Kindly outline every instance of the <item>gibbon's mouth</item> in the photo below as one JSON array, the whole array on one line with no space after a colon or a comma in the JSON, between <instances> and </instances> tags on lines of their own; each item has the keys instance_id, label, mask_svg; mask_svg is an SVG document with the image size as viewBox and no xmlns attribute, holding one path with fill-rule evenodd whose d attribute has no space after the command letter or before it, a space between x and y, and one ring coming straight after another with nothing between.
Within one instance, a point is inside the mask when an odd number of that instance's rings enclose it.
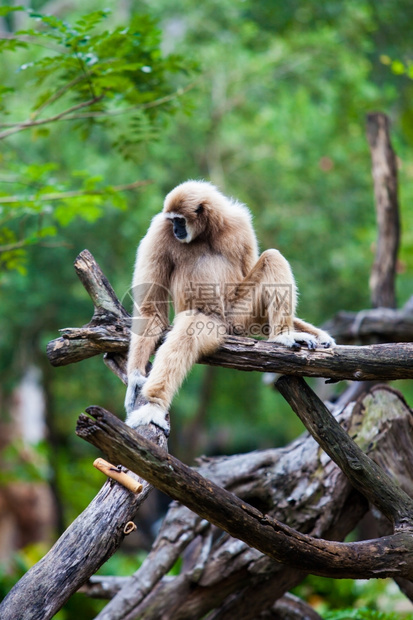
<instances>
[{"instance_id":1,"label":"gibbon's mouth","mask_svg":"<svg viewBox=\"0 0 413 620\"><path fill-rule=\"evenodd\" d=\"M190 243L191 239L192 239L190 234L188 232L186 235L180 236L176 234L175 235L176 238L179 242L184 243Z\"/></svg>"}]
</instances>

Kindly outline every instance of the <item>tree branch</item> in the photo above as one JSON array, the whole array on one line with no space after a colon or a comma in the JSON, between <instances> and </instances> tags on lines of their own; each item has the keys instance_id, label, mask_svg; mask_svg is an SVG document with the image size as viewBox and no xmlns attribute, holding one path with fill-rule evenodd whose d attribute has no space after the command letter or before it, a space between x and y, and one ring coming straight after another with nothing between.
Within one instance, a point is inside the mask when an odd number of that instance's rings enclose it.
<instances>
[{"instance_id":1,"label":"tree branch","mask_svg":"<svg viewBox=\"0 0 413 620\"><path fill-rule=\"evenodd\" d=\"M352 543L339 543L318 539L302 534L251 506L231 493L214 484L138 434L108 412L98 407L90 407L87 411L95 420L82 414L78 421L77 434L104 451L111 461L121 461L133 471L137 472L155 486L215 525L279 562L319 575L344 578L402 577L413 579L413 541L404 511L402 515L405 529L394 534L377 540ZM397 506L401 512L404 506L401 498ZM398 501L399 493L395 492L394 496Z\"/></svg>"},{"instance_id":2,"label":"tree branch","mask_svg":"<svg viewBox=\"0 0 413 620\"><path fill-rule=\"evenodd\" d=\"M173 502L148 556L132 578L98 616L98 620L132 620L140 616L150 620L157 620L165 614L185 620L207 616L209 620L230 620L239 616L246 620L255 620L287 591L302 581L305 572L275 562L244 543L221 533L185 507ZM311 436L302 436L286 447L224 457L202 458L199 473L230 490L241 498L302 532L330 540L342 540L356 525L367 509L367 501L353 489L344 474L319 447ZM375 386L356 403L342 400L338 408L340 421L361 447L403 485L404 490L412 495L413 429L410 410L400 394L387 386ZM183 559L180 574L173 578L165 575L181 555ZM202 533L194 534L198 527L202 527Z\"/></svg>"},{"instance_id":3,"label":"tree branch","mask_svg":"<svg viewBox=\"0 0 413 620\"><path fill-rule=\"evenodd\" d=\"M272 372L305 377L323 377L334 382L342 380L362 381L369 380L389 380L413 378L413 367L411 363L413 352L413 343L393 343L364 346L336 346L331 349L306 350L294 351L273 343L234 336L228 336L222 346L212 355L201 359L200 363L237 369L244 371ZM97 326L89 325L83 328L69 328L62 330L62 336L48 343L47 352L50 363L54 366L61 366L80 361L105 352L126 355L128 350L130 318L117 319L115 325L111 322Z\"/></svg>"},{"instance_id":4,"label":"tree branch","mask_svg":"<svg viewBox=\"0 0 413 620\"><path fill-rule=\"evenodd\" d=\"M382 308L376 308L354 312L341 311L322 326L341 344L359 344L393 342L413 342L413 298L410 298L402 309Z\"/></svg>"},{"instance_id":5,"label":"tree branch","mask_svg":"<svg viewBox=\"0 0 413 620\"><path fill-rule=\"evenodd\" d=\"M413 378L413 367L411 363L413 352L413 344L385 344L360 347L350 346L337 346L330 349L311 351L304 349L294 351L273 343L232 336L228 336L225 342L213 355L200 360L201 363L239 369L245 371L273 372L298 376L324 377L332 381L349 380L357 381ZM52 365L59 366L80 361L98 354L109 353L109 363L114 364L116 374L125 382L126 378L125 367L128 348L131 319L117 298L115 293L90 252L84 250L75 260L75 269L98 310L89 324L82 328L69 328L62 330L63 335L47 344L47 355Z\"/></svg>"},{"instance_id":6,"label":"tree branch","mask_svg":"<svg viewBox=\"0 0 413 620\"><path fill-rule=\"evenodd\" d=\"M4 139L16 133L35 127L58 121L63 120L73 120L75 116L67 116L78 110L93 105L103 99L104 95L95 97L90 100L77 104L49 118L36 120L27 120L15 126L0 133L0 140Z\"/></svg>"},{"instance_id":7,"label":"tree branch","mask_svg":"<svg viewBox=\"0 0 413 620\"><path fill-rule=\"evenodd\" d=\"M397 482L392 479L366 455L362 451L335 419L327 408L306 383L302 378L283 376L276 383L278 389L312 435L329 456L336 462L349 479L353 485L395 525L395 530L412 529L413 507L413 500L398 486Z\"/></svg>"}]
</instances>

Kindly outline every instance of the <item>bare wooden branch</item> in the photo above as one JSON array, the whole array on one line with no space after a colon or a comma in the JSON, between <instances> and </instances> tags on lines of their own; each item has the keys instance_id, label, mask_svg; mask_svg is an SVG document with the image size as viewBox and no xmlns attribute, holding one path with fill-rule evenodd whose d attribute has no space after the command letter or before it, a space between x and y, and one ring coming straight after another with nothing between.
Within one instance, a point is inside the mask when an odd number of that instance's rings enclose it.
<instances>
[{"instance_id":1,"label":"bare wooden branch","mask_svg":"<svg viewBox=\"0 0 413 620\"><path fill-rule=\"evenodd\" d=\"M413 342L413 298L411 298L402 309L376 308L354 312L341 311L322 326L341 344L363 344L393 342Z\"/></svg>"},{"instance_id":2,"label":"bare wooden branch","mask_svg":"<svg viewBox=\"0 0 413 620\"><path fill-rule=\"evenodd\" d=\"M125 524L134 517L139 507L151 488L146 481L142 481L144 488L143 493L137 496L118 484L108 480L99 493L73 523L69 527L46 555L28 571L10 592L0 605L0 617L4 620L47 620L53 617L68 599L119 547L124 537L123 529Z\"/></svg>"},{"instance_id":3,"label":"bare wooden branch","mask_svg":"<svg viewBox=\"0 0 413 620\"><path fill-rule=\"evenodd\" d=\"M136 433L107 411L93 406L88 412L95 420L82 414L78 421L77 434L103 450L112 459L119 460L174 499L180 501L202 517L270 557L295 568L330 577L363 578L398 576L413 579L413 540L407 527L407 516L403 511L409 500L408 495L404 505L401 490L389 495L394 497L399 511L395 516L399 525L404 524L405 528L390 536L375 540L352 543L339 543L318 539L304 535L262 512L193 471L163 450ZM392 512L386 503L380 502L387 511Z\"/></svg>"},{"instance_id":4,"label":"bare wooden branch","mask_svg":"<svg viewBox=\"0 0 413 620\"><path fill-rule=\"evenodd\" d=\"M203 359L201 363L239 369L245 371L273 372L298 376L323 377L332 381L349 380L357 381L413 378L413 343L373 345L361 347L337 346L331 349L292 351L274 343L233 336L229 336L221 348L211 356ZM85 249L75 261L76 270L95 305L95 312L90 324L81 328L67 328L62 331L63 336L48 343L47 354L52 365L59 366L80 361L98 354L107 353L106 360L110 368L126 383L125 365L129 342L131 319L117 298L112 288L91 254Z\"/></svg>"},{"instance_id":5,"label":"bare wooden branch","mask_svg":"<svg viewBox=\"0 0 413 620\"><path fill-rule=\"evenodd\" d=\"M398 198L397 165L396 156L391 145L389 129L389 119L384 113L372 113L367 115L367 136L370 147L372 160L372 170L378 228L378 236L376 254L370 280L370 288L373 308L381 307L396 308L395 287L396 266L400 235L400 228Z\"/></svg>"},{"instance_id":6,"label":"bare wooden branch","mask_svg":"<svg viewBox=\"0 0 413 620\"><path fill-rule=\"evenodd\" d=\"M91 598L104 599L111 599L126 585L131 585L132 577L106 576L93 576L77 591L84 594L85 594Z\"/></svg>"},{"instance_id":7,"label":"bare wooden branch","mask_svg":"<svg viewBox=\"0 0 413 620\"><path fill-rule=\"evenodd\" d=\"M116 316L127 318L128 314L118 299L114 291L109 282L92 255L88 250L84 250L75 258L74 266L77 274L83 285L92 299L95 309L95 315L105 316L109 312Z\"/></svg>"},{"instance_id":8,"label":"bare wooden branch","mask_svg":"<svg viewBox=\"0 0 413 620\"><path fill-rule=\"evenodd\" d=\"M118 548L126 535L125 526L133 519L152 488L148 482L137 477L137 483L142 485L142 490L138 496L114 481L107 481L98 494L87 507L63 534L49 552L35 566L30 569L9 593L0 606L0 617L4 620L48 620L52 618L73 593L77 591ZM167 439L162 429L151 424L140 428L142 433L152 445L159 445L163 451L167 446ZM136 477L130 471L129 476Z\"/></svg>"},{"instance_id":9,"label":"bare wooden branch","mask_svg":"<svg viewBox=\"0 0 413 620\"><path fill-rule=\"evenodd\" d=\"M212 355L201 360L200 363L236 369L246 371L271 372L306 377L323 377L333 381L348 380L358 381L373 380L378 381L413 378L413 343L394 343L365 346L336 346L331 349L306 350L294 351L270 342L232 336L228 336L223 345ZM117 319L115 324L108 331L106 325L93 328L65 329L64 336L49 343L47 353L52 364L58 366L79 361L106 351L112 354L127 354L129 337L126 325Z\"/></svg>"},{"instance_id":10,"label":"bare wooden branch","mask_svg":"<svg viewBox=\"0 0 413 620\"><path fill-rule=\"evenodd\" d=\"M273 561L242 542L215 532L214 528L183 506L173 503L149 555L130 581L100 613L97 620L132 620L140 616L150 620L158 620L164 612L181 620L188 620L208 614L208 620L231 620L238 617L248 620L257 620L263 610L268 610L277 599L305 578L303 572ZM354 491L343 473L310 436L303 436L284 448L202 460L199 473L230 490L247 502L251 503L302 532L331 540L342 540L354 527L367 509L367 503L358 492ZM398 392L386 386L376 386L360 396L359 402L342 403L337 411L345 407L339 418L359 445L391 475L401 482L405 491L413 495L413 428L411 411ZM172 579L164 577L188 544L180 574ZM193 531L202 526L202 531L195 536Z\"/></svg>"},{"instance_id":11,"label":"bare wooden branch","mask_svg":"<svg viewBox=\"0 0 413 620\"><path fill-rule=\"evenodd\" d=\"M396 530L407 528L412 529L413 505L413 500L379 467L368 457L359 448L335 419L327 408L306 383L302 378L283 376L276 382L279 390L309 431L321 446L346 474L354 486L389 518L395 525Z\"/></svg>"},{"instance_id":12,"label":"bare wooden branch","mask_svg":"<svg viewBox=\"0 0 413 620\"><path fill-rule=\"evenodd\" d=\"M286 594L273 605L266 617L270 620L322 620L321 616L318 613L302 600L291 594Z\"/></svg>"}]
</instances>

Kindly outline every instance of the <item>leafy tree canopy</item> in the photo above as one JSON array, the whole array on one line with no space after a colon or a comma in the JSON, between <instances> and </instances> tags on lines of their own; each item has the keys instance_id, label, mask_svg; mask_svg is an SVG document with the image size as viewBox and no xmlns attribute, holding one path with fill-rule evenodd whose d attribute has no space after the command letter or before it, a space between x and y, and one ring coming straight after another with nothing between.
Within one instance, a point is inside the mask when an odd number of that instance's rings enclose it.
<instances>
[{"instance_id":1,"label":"leafy tree canopy","mask_svg":"<svg viewBox=\"0 0 413 620\"><path fill-rule=\"evenodd\" d=\"M71 21L17 7L1 7L0 16L11 19L17 12L23 13L26 27L4 35L0 42L0 54L5 60L0 91L0 108L4 121L0 125L0 141L8 140L7 148L0 153L4 171L0 183L0 267L25 271L26 247L56 235L58 226L68 226L76 217L94 223L108 203L117 208L126 208L126 203L121 191L146 184L142 180L119 186L108 184L101 174L92 174L86 169L65 169L61 162L50 159L51 153L45 153L45 143L58 142L62 124L70 124L70 131L75 131L82 142L92 137L105 140L107 149L116 149L124 159L137 160L140 145L156 137L164 116L177 110L179 97L185 90L178 78L173 85L169 76L186 75L194 65L175 55L164 56L160 49L160 32L154 20L147 15L133 15L128 25L105 28L110 10L94 11ZM35 143L30 161L20 155L28 139Z\"/></svg>"}]
</instances>

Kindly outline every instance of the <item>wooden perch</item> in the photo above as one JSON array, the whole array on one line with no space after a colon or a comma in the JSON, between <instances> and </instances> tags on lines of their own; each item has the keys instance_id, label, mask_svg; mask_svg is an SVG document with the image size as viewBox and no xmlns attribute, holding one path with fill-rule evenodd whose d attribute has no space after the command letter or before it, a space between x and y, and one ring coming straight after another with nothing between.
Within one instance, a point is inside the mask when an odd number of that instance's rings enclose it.
<instances>
[{"instance_id":1,"label":"wooden perch","mask_svg":"<svg viewBox=\"0 0 413 620\"><path fill-rule=\"evenodd\" d=\"M276 386L309 431L319 444L339 466L355 487L393 523L396 530L411 529L413 525L413 500L379 467L368 457L362 451L335 419L327 408L306 383L303 379L283 376L277 382Z\"/></svg>"},{"instance_id":2,"label":"wooden perch","mask_svg":"<svg viewBox=\"0 0 413 620\"><path fill-rule=\"evenodd\" d=\"M202 363L248 371L271 372L298 376L323 377L331 381L350 380L356 381L404 379L413 378L413 343L385 344L360 347L348 346L337 346L333 348L311 351L304 349L294 351L273 343L232 336L228 336L225 342L216 353L200 361ZM112 289L91 254L85 249L75 261L76 268L93 300L97 303L95 313L90 323L82 328L69 328L62 330L63 336L48 343L47 354L51 363L56 366L76 362L101 353L107 352L107 361L122 380L127 382L124 368L129 340L130 317L117 299Z\"/></svg>"},{"instance_id":3,"label":"wooden perch","mask_svg":"<svg viewBox=\"0 0 413 620\"><path fill-rule=\"evenodd\" d=\"M411 517L413 501L400 490L393 491L394 483L383 474L373 499L378 500L378 489L386 494L379 506L393 516L400 529L392 535L375 540L353 543L338 543L314 538L300 533L275 519L268 516L224 489L207 480L158 447L136 433L110 413L98 407L91 407L87 410L94 420L82 414L78 421L77 434L123 463L155 486L212 523L277 561L301 570L324 576L346 578L401 577L413 580L413 540L411 536L412 523L409 528L406 515L409 509ZM358 484L358 476L352 473L363 471L365 463L354 450L350 462L351 481ZM320 428L316 433L326 441L335 441L328 429ZM390 498L398 500L396 509L389 505ZM318 400L315 396L311 403L313 408L318 409Z\"/></svg>"},{"instance_id":4,"label":"wooden perch","mask_svg":"<svg viewBox=\"0 0 413 620\"><path fill-rule=\"evenodd\" d=\"M245 620L255 620L286 592L302 581L306 573L273 561L235 538L215 531L214 527L182 505L173 502L164 520L157 538L142 565L100 613L96 620L131 620L140 617L150 620L157 620L165 614L187 620L207 616L212 620L228 620L239 617ZM302 532L330 540L342 540L357 524L367 508L367 503L359 493L354 491L342 472L309 436L302 436L286 447L230 456L202 459L198 470L201 475L230 490L241 498ZM361 447L409 492L413 495L413 429L411 412L399 393L387 386L376 386L360 396L358 403L343 401L339 406L340 420ZM179 576L172 578L166 574L180 557L184 558ZM101 578L93 577L93 585Z\"/></svg>"}]
</instances>

